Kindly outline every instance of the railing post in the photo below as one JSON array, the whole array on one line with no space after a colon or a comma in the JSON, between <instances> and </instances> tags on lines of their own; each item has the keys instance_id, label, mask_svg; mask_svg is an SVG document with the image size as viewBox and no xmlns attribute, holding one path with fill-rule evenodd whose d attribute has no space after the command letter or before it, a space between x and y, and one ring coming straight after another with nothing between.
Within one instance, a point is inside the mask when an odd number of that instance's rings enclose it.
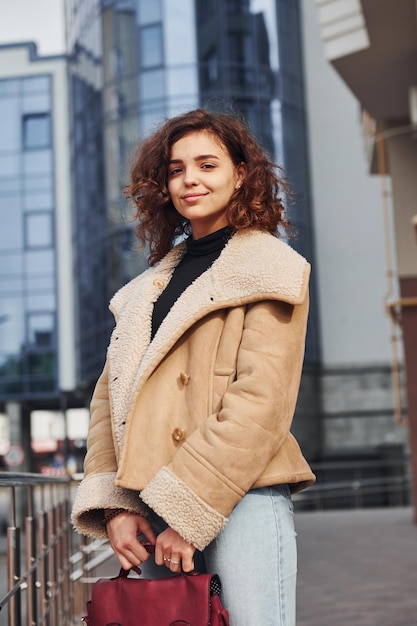
<instances>
[{"instance_id":1,"label":"railing post","mask_svg":"<svg viewBox=\"0 0 417 626\"><path fill-rule=\"evenodd\" d=\"M45 555L43 559L40 561L38 569L39 587L39 591L41 610L42 615L43 615L48 604L48 590L47 583L48 579L47 574L47 555L45 554L47 545L48 532L47 521L47 514L45 510L45 486L41 485L41 505L40 510L37 516L38 520L38 549L41 554Z\"/></svg>"},{"instance_id":2,"label":"railing post","mask_svg":"<svg viewBox=\"0 0 417 626\"><path fill-rule=\"evenodd\" d=\"M17 527L16 512L16 487L12 487L10 501L10 524L7 530L7 542L8 554L7 558L8 578L8 589L11 591L20 578L20 528ZM8 626L21 626L21 592L20 588L10 599L8 614Z\"/></svg>"},{"instance_id":3,"label":"railing post","mask_svg":"<svg viewBox=\"0 0 417 626\"><path fill-rule=\"evenodd\" d=\"M48 523L48 535L46 544L49 548L48 553L48 593L49 607L50 609L48 623L50 626L54 626L57 622L56 607L56 590L57 586L56 567L56 555L55 553L56 535L55 514L54 507L53 488L51 485L49 489L51 500L51 504L47 511Z\"/></svg>"},{"instance_id":4,"label":"railing post","mask_svg":"<svg viewBox=\"0 0 417 626\"><path fill-rule=\"evenodd\" d=\"M36 560L36 542L33 497L33 489L32 485L27 485L27 504L28 514L25 521L26 547L26 571L30 572L32 567ZM27 580L27 593L26 616L26 622L27 626L36 626L37 620L36 583L36 569L35 572L28 575Z\"/></svg>"}]
</instances>

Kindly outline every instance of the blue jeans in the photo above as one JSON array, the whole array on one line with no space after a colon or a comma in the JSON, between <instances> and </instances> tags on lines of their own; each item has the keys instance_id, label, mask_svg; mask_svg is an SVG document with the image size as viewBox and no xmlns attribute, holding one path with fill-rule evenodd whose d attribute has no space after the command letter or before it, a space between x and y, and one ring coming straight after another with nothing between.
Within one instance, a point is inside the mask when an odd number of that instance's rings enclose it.
<instances>
[{"instance_id":1,"label":"blue jeans","mask_svg":"<svg viewBox=\"0 0 417 626\"><path fill-rule=\"evenodd\" d=\"M234 509L225 528L204 551L204 559L207 570L219 574L222 585L222 600L230 615L230 626L295 626L296 583L297 557L293 510L289 489L287 485L280 485L250 490ZM144 576L153 578L167 575L166 568L157 568L160 572L146 571L152 565L149 561L141 566ZM166 524L152 512L149 518L156 532L161 532ZM195 560L197 570L204 571L204 566L201 562L201 555L197 553Z\"/></svg>"}]
</instances>

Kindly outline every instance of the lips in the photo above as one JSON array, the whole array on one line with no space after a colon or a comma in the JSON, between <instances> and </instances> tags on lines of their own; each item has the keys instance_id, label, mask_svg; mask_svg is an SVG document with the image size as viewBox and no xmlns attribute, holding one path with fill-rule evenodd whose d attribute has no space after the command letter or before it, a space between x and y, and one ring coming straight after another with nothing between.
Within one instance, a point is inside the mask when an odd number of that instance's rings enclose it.
<instances>
[{"instance_id":1,"label":"lips","mask_svg":"<svg viewBox=\"0 0 417 626\"><path fill-rule=\"evenodd\" d=\"M196 194L187 194L182 197L182 199L186 202L192 202L204 197L205 197L206 194L204 193L200 193Z\"/></svg>"}]
</instances>

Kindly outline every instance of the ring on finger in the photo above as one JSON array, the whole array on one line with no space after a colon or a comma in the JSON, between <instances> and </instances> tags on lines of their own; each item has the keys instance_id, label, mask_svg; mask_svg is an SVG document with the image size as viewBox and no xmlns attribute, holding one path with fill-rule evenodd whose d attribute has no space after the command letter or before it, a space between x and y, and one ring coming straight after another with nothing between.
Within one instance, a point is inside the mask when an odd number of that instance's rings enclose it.
<instances>
[{"instance_id":1,"label":"ring on finger","mask_svg":"<svg viewBox=\"0 0 417 626\"><path fill-rule=\"evenodd\" d=\"M163 556L163 560L167 562L171 562L171 559L169 557Z\"/></svg>"},{"instance_id":2,"label":"ring on finger","mask_svg":"<svg viewBox=\"0 0 417 626\"><path fill-rule=\"evenodd\" d=\"M171 564L179 564L180 562L181 561L171 560L173 559L170 560Z\"/></svg>"}]
</instances>

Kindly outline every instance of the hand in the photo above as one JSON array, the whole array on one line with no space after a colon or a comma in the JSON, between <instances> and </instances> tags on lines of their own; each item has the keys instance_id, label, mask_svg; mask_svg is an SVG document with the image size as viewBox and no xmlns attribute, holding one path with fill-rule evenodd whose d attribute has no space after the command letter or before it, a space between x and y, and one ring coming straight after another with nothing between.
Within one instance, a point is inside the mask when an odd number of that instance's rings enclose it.
<instances>
[{"instance_id":1,"label":"hand","mask_svg":"<svg viewBox=\"0 0 417 626\"><path fill-rule=\"evenodd\" d=\"M150 555L137 537L143 535L149 543L155 546L156 536L149 522L143 517L137 514L127 512L121 513L112 519L107 524L107 531L110 543L123 569L127 570L134 566L140 566L141 563L147 560Z\"/></svg>"},{"instance_id":2,"label":"hand","mask_svg":"<svg viewBox=\"0 0 417 626\"><path fill-rule=\"evenodd\" d=\"M168 528L159 534L156 540L155 553L155 562L159 565L166 565L171 571L176 572L181 571L181 567L184 572L190 572L194 570L194 560L193 558L195 550L194 546L185 541L177 532L170 528Z\"/></svg>"}]
</instances>

